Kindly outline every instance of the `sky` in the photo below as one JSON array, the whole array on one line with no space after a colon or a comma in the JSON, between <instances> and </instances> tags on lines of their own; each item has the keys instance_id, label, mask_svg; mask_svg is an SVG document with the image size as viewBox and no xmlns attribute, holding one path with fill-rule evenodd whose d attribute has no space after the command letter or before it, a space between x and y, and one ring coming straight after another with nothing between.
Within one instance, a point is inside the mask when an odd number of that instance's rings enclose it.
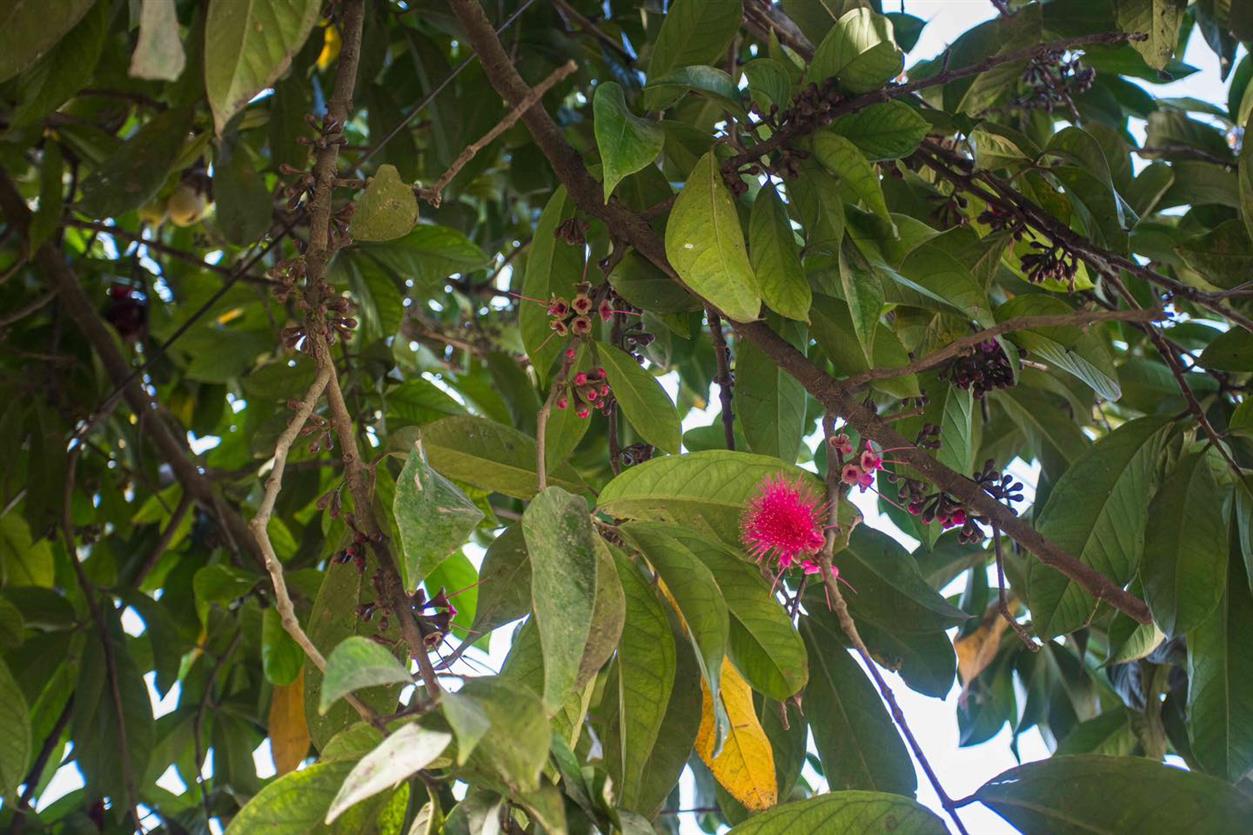
<instances>
[{"instance_id":1,"label":"sky","mask_svg":"<svg viewBox=\"0 0 1253 835\"><path fill-rule=\"evenodd\" d=\"M925 697L907 688L897 675L889 673L887 677L920 745L952 798L960 798L972 793L987 780L1018 764L1010 748L1011 733L1008 726L985 744L961 749L956 714L958 685L942 700ZM907 55L907 66L940 53L946 46L970 28L996 14L989 0L910 0L900 3L884 2L884 11L902 10L928 21L917 46ZM1156 96L1190 96L1224 104L1227 86L1220 80L1217 58L1195 31L1183 59L1201 71L1168 85L1147 85ZM971 833L991 835L1016 832L998 816L978 803L962 808L960 815ZM507 628L493 638L491 653L470 652L474 665L464 671L478 673L498 670L508 649ZM76 766L63 766L40 798L40 809L83 784ZM853 497L865 516L865 524L895 535L911 549L916 545L875 509L873 493ZM1050 753L1038 731L1032 729L1019 739L1019 754L1024 762L1046 758ZM937 797L918 764L918 800L945 817ZM1016 477L1025 481L1027 501L1033 496L1036 470L1019 460L1010 468ZM253 755L262 778L275 773L267 740ZM684 430L709 425L716 417L716 411L694 410L684 420ZM177 705L177 686L161 701L152 693L158 716L168 712ZM178 794L182 789L181 782L171 769L161 783ZM691 781L684 779L683 809L695 806ZM144 629L137 616L123 617L133 635ZM701 832L690 815L682 817L684 833ZM662 380L672 397L676 394L676 379ZM477 565L482 555L467 547L467 553ZM709 403L719 403L716 383ZM206 765L206 775L211 773L211 763Z\"/></svg>"}]
</instances>

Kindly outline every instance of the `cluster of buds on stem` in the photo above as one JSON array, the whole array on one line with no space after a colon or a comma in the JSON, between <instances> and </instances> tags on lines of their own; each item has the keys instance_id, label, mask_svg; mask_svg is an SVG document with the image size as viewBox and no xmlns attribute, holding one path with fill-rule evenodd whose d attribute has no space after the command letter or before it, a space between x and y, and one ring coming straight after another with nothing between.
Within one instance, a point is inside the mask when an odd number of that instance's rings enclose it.
<instances>
[{"instance_id":1,"label":"cluster of buds on stem","mask_svg":"<svg viewBox=\"0 0 1253 835\"><path fill-rule=\"evenodd\" d=\"M984 341L967 353L954 359L940 372L940 376L960 388L970 390L976 399L982 399L987 392L1010 387L1014 384L1013 370L1009 360L1001 346L996 340L990 339Z\"/></svg>"},{"instance_id":2,"label":"cluster of buds on stem","mask_svg":"<svg viewBox=\"0 0 1253 835\"><path fill-rule=\"evenodd\" d=\"M559 336L573 335L581 338L591 335L593 324L593 316L598 316L603 323L612 320L615 311L609 294L603 294L599 301L594 298L591 285L585 282L577 286L575 295L569 300L556 295L548 302L549 326Z\"/></svg>"},{"instance_id":3,"label":"cluster of buds on stem","mask_svg":"<svg viewBox=\"0 0 1253 835\"><path fill-rule=\"evenodd\" d=\"M267 276L275 282L272 291L277 301L284 304L291 298L298 285L306 278L306 264L303 255L279 261L267 271Z\"/></svg>"},{"instance_id":4,"label":"cluster of buds on stem","mask_svg":"<svg viewBox=\"0 0 1253 835\"><path fill-rule=\"evenodd\" d=\"M449 632L452 619L459 613L444 588L440 588L438 592L427 601L424 590L418 589L409 599L412 612L424 641L428 647L437 647Z\"/></svg>"},{"instance_id":5,"label":"cluster of buds on stem","mask_svg":"<svg viewBox=\"0 0 1253 835\"><path fill-rule=\"evenodd\" d=\"M334 448L334 436L330 423L325 417L315 414L311 414L299 432L299 436L315 438L309 447L309 453L316 454L324 450L330 450ZM299 410L302 405L299 400L288 400L287 407L293 411Z\"/></svg>"},{"instance_id":6,"label":"cluster of buds on stem","mask_svg":"<svg viewBox=\"0 0 1253 835\"><path fill-rule=\"evenodd\" d=\"M570 408L572 401L577 417L585 419L589 417L593 408L607 415L613 407L614 397L604 368L597 368L592 370L576 372L564 385L564 389L558 393L555 404L558 409ZM572 348L567 352L573 352Z\"/></svg>"},{"instance_id":7,"label":"cluster of buds on stem","mask_svg":"<svg viewBox=\"0 0 1253 835\"><path fill-rule=\"evenodd\" d=\"M834 108L844 99L832 77L821 83L810 83L797 94L788 108L782 111L774 104L765 112L753 104L749 110L765 125L769 127L772 135L782 133L790 138L805 136L832 123L835 117ZM752 177L767 172L791 180L800 174L800 163L809 156L805 151L792 147L792 142L784 142L771 156L769 164L764 167L758 163L753 163L744 171ZM746 190L747 186L738 176L727 177L728 186L736 193Z\"/></svg>"},{"instance_id":8,"label":"cluster of buds on stem","mask_svg":"<svg viewBox=\"0 0 1253 835\"><path fill-rule=\"evenodd\" d=\"M991 205L979 215L977 221L988 226L995 231L1008 231L1015 241L1021 241L1027 232L1027 224L1021 216L1012 211L997 205Z\"/></svg>"},{"instance_id":9,"label":"cluster of buds on stem","mask_svg":"<svg viewBox=\"0 0 1253 835\"><path fill-rule=\"evenodd\" d=\"M1041 283L1050 279L1066 283L1072 292L1074 288L1074 282L1078 267L1078 256L1064 244L1058 241L1050 243L1034 240L1029 244L1034 251L1022 256L1021 265L1029 280L1034 283Z\"/></svg>"},{"instance_id":10,"label":"cluster of buds on stem","mask_svg":"<svg viewBox=\"0 0 1253 835\"><path fill-rule=\"evenodd\" d=\"M1025 93L1014 100L1010 106L1025 109L1041 109L1051 113L1056 107L1065 107L1071 111L1075 109L1073 97L1087 92L1093 85L1096 73L1092 68L1083 65L1079 57L1060 49L1054 49L1046 52L1031 61L1023 73L1022 78L1027 89Z\"/></svg>"},{"instance_id":11,"label":"cluster of buds on stem","mask_svg":"<svg viewBox=\"0 0 1253 835\"><path fill-rule=\"evenodd\" d=\"M359 574L364 573L366 566L366 557L367 539L362 533L356 533L352 542L332 558L332 563L342 565L352 563Z\"/></svg>"}]
</instances>

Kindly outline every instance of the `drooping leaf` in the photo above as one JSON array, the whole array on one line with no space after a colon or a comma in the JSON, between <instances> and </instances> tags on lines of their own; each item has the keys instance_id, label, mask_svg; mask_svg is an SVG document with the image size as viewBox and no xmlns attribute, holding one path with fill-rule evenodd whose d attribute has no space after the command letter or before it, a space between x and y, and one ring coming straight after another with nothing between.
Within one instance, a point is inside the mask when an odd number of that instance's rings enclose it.
<instances>
[{"instance_id":1,"label":"drooping leaf","mask_svg":"<svg viewBox=\"0 0 1253 835\"><path fill-rule=\"evenodd\" d=\"M276 772L280 777L295 770L305 758L311 741L309 730L305 715L303 669L301 669L291 683L276 685L273 690L268 718L268 730Z\"/></svg>"},{"instance_id":2,"label":"drooping leaf","mask_svg":"<svg viewBox=\"0 0 1253 835\"><path fill-rule=\"evenodd\" d=\"M750 811L763 811L777 804L777 789L773 753L770 743L754 711L751 688L727 658L722 663L720 697L731 727L718 750L715 728L717 720L709 687L702 683L702 718L696 741L696 750L721 786Z\"/></svg>"},{"instance_id":3,"label":"drooping leaf","mask_svg":"<svg viewBox=\"0 0 1253 835\"><path fill-rule=\"evenodd\" d=\"M654 122L635 116L627 106L622 88L617 82L607 82L597 87L593 102L596 141L602 162L605 202L623 178L640 170L653 162L661 151L665 139L664 131Z\"/></svg>"},{"instance_id":4,"label":"drooping leaf","mask_svg":"<svg viewBox=\"0 0 1253 835\"><path fill-rule=\"evenodd\" d=\"M216 132L220 135L229 120L257 94L277 80L286 70L293 56L305 42L316 23L320 7L316 0L215 0L210 4L205 26L205 87L213 113Z\"/></svg>"},{"instance_id":5,"label":"drooping leaf","mask_svg":"<svg viewBox=\"0 0 1253 835\"><path fill-rule=\"evenodd\" d=\"M263 236L271 223L272 213L272 201L261 171L259 162L244 142L224 142L219 144L219 152L214 166L213 188L217 224L229 241L238 245L246 245Z\"/></svg>"},{"instance_id":6,"label":"drooping leaf","mask_svg":"<svg viewBox=\"0 0 1253 835\"><path fill-rule=\"evenodd\" d=\"M556 487L549 487L532 501L523 515L522 526L532 570L532 602L544 655L544 702L550 712L559 708L574 688L585 646L591 629L596 596L599 555L604 545L594 530L585 500Z\"/></svg>"},{"instance_id":7,"label":"drooping leaf","mask_svg":"<svg viewBox=\"0 0 1253 835\"><path fill-rule=\"evenodd\" d=\"M1172 429L1168 421L1156 418L1142 418L1122 426L1090 448L1064 474L1052 490L1037 523L1040 533L1117 583L1128 581L1137 569L1143 553L1149 502L1156 488L1158 467L1164 447ZM1034 629L1042 636L1060 635L1080 627L1091 616L1096 604L1089 594L1063 575L1033 560L1028 569L1028 591Z\"/></svg>"},{"instance_id":8,"label":"drooping leaf","mask_svg":"<svg viewBox=\"0 0 1253 835\"><path fill-rule=\"evenodd\" d=\"M1023 831L1045 831L1062 835L1073 833L1124 833L1132 831L1169 832L1173 831L1220 832L1239 831L1253 813L1253 800L1227 783L1141 758L1084 755L1052 758L1008 770L981 787L974 796ZM1064 795L1065 803L1056 802Z\"/></svg>"},{"instance_id":9,"label":"drooping leaf","mask_svg":"<svg viewBox=\"0 0 1253 835\"><path fill-rule=\"evenodd\" d=\"M339 643L327 658L327 665L323 675L318 712L324 715L335 701L357 690L384 684L409 683L413 680L406 670L389 651L379 644L365 637L351 636Z\"/></svg>"},{"instance_id":10,"label":"drooping leaf","mask_svg":"<svg viewBox=\"0 0 1253 835\"><path fill-rule=\"evenodd\" d=\"M129 71L131 77L153 80L176 81L182 73L187 59L180 37L179 26L174 6L161 0L143 0L140 17L139 36L132 58Z\"/></svg>"},{"instance_id":11,"label":"drooping leaf","mask_svg":"<svg viewBox=\"0 0 1253 835\"><path fill-rule=\"evenodd\" d=\"M674 405L656 378L642 368L630 355L611 345L604 345L599 348L598 357L603 364L614 396L627 419L645 441L667 452L678 454L681 447L681 435L679 418Z\"/></svg>"},{"instance_id":12,"label":"drooping leaf","mask_svg":"<svg viewBox=\"0 0 1253 835\"><path fill-rule=\"evenodd\" d=\"M877 691L848 652L832 616L820 610L802 618L802 631L813 671L804 693L804 703L827 781L832 790L863 789L913 796L917 786L917 779L907 750Z\"/></svg>"},{"instance_id":13,"label":"drooping leaf","mask_svg":"<svg viewBox=\"0 0 1253 835\"><path fill-rule=\"evenodd\" d=\"M808 322L812 292L805 274L787 212L774 187L770 185L761 190L753 204L750 220L749 249L751 264L759 282L763 300L774 312L791 319Z\"/></svg>"},{"instance_id":14,"label":"drooping leaf","mask_svg":"<svg viewBox=\"0 0 1253 835\"><path fill-rule=\"evenodd\" d=\"M890 831L898 835L942 835L948 831L943 821L925 807L913 800L896 795L869 791L837 791L786 804L752 818L732 828L733 835L782 835L797 831L826 833L837 835L876 831Z\"/></svg>"},{"instance_id":15,"label":"drooping leaf","mask_svg":"<svg viewBox=\"0 0 1253 835\"><path fill-rule=\"evenodd\" d=\"M749 260L733 199L722 180L715 155L711 152L704 155L693 169L671 212L666 226L665 241L666 254L682 281L734 321L753 321L759 315L761 298L758 281Z\"/></svg>"},{"instance_id":16,"label":"drooping leaf","mask_svg":"<svg viewBox=\"0 0 1253 835\"><path fill-rule=\"evenodd\" d=\"M329 825L350 807L401 782L433 762L445 750L453 736L445 732L427 729L416 723L409 723L392 732L385 740L358 762L347 775L327 810L325 820Z\"/></svg>"},{"instance_id":17,"label":"drooping leaf","mask_svg":"<svg viewBox=\"0 0 1253 835\"><path fill-rule=\"evenodd\" d=\"M412 448L396 484L393 512L400 537L401 573L405 589L410 592L452 552L462 545L469 534L483 518L483 513L460 489L430 466L422 448Z\"/></svg>"},{"instance_id":18,"label":"drooping leaf","mask_svg":"<svg viewBox=\"0 0 1253 835\"><path fill-rule=\"evenodd\" d=\"M1149 506L1140 576L1145 596L1156 622L1167 635L1178 635L1196 628L1212 614L1223 596L1227 571L1228 524L1223 508L1223 496L1212 468L1219 456L1211 455L1194 454L1184 457L1162 481L1162 486Z\"/></svg>"}]
</instances>

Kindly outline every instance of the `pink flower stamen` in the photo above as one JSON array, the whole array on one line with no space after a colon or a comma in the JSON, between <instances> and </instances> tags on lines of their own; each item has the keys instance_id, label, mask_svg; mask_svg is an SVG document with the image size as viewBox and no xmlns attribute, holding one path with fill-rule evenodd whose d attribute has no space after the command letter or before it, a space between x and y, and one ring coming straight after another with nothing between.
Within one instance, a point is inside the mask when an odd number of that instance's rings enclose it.
<instances>
[{"instance_id":1,"label":"pink flower stamen","mask_svg":"<svg viewBox=\"0 0 1253 835\"><path fill-rule=\"evenodd\" d=\"M760 561L775 559L781 569L788 569L806 557L817 553L825 544L823 521L825 512L824 507L810 489L798 481L791 481L781 476L772 476L763 480L756 493L749 501L741 519L741 538L749 553Z\"/></svg>"}]
</instances>

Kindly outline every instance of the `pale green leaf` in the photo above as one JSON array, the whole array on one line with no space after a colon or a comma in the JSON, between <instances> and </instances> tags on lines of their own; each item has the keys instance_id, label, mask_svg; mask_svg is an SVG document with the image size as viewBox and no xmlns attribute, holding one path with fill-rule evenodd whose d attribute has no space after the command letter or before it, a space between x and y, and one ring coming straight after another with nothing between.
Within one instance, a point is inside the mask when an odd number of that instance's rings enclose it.
<instances>
[{"instance_id":1,"label":"pale green leaf","mask_svg":"<svg viewBox=\"0 0 1253 835\"><path fill-rule=\"evenodd\" d=\"M635 116L627 106L622 88L617 82L609 81L597 86L593 101L595 138L602 163L605 202L607 202L615 187L623 178L644 168L653 162L661 151L666 134L655 122Z\"/></svg>"},{"instance_id":2,"label":"pale green leaf","mask_svg":"<svg viewBox=\"0 0 1253 835\"><path fill-rule=\"evenodd\" d=\"M400 540L401 572L405 590L410 592L451 553L462 545L468 536L483 518L483 512L454 484L430 466L420 445L411 450L396 484L393 511Z\"/></svg>"},{"instance_id":3,"label":"pale green leaf","mask_svg":"<svg viewBox=\"0 0 1253 835\"><path fill-rule=\"evenodd\" d=\"M413 230L418 220L419 212L416 194L411 186L403 182L395 165L384 164L379 166L374 176L370 178L364 193L357 200L350 227L353 239L368 242L384 242L403 237Z\"/></svg>"},{"instance_id":4,"label":"pale green leaf","mask_svg":"<svg viewBox=\"0 0 1253 835\"><path fill-rule=\"evenodd\" d=\"M634 358L612 345L602 344L598 350L598 356L604 367L613 395L626 418L645 441L669 453L678 454L681 446L680 422L676 408L655 376L644 370Z\"/></svg>"},{"instance_id":5,"label":"pale green leaf","mask_svg":"<svg viewBox=\"0 0 1253 835\"><path fill-rule=\"evenodd\" d=\"M348 694L357 690L384 684L408 683L412 681L411 676L396 658L379 643L361 636L351 636L339 643L327 659L327 665L324 671L320 694L319 713L325 715L333 703Z\"/></svg>"}]
</instances>

